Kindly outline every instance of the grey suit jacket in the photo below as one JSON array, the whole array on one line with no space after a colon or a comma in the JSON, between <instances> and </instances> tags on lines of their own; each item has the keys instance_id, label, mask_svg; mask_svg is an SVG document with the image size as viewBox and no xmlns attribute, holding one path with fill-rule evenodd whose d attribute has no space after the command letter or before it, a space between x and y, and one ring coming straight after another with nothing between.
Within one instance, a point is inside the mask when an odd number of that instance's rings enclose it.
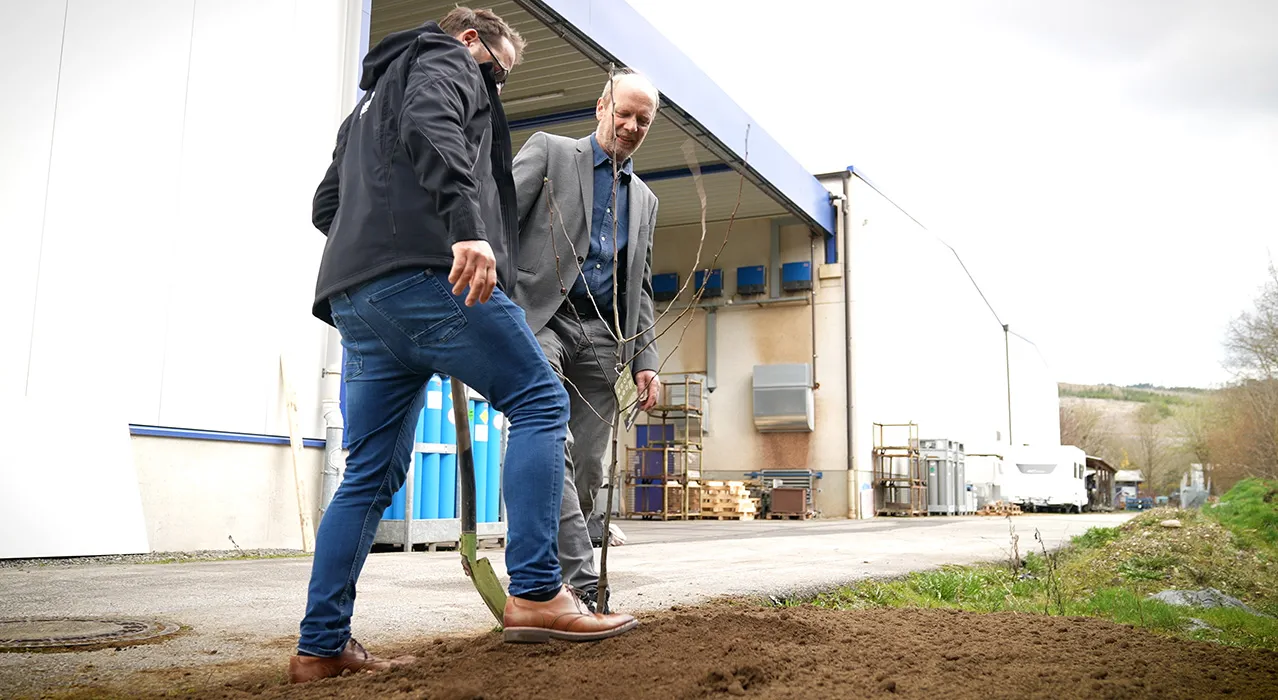
<instances>
[{"instance_id":1,"label":"grey suit jacket","mask_svg":"<svg viewBox=\"0 0 1278 700\"><path fill-rule=\"evenodd\" d=\"M513 171L517 194L519 230L518 275L515 300L524 310L534 334L541 330L562 304L581 271L581 259L589 252L591 215L593 204L593 153L589 138L575 139L538 132L532 135L513 160ZM626 271L626 291L617 301L624 320L623 332L628 339L640 335L637 341L628 342L622 351L622 361L630 364L632 374L645 370L657 370L659 363L654 337L654 310L651 276L652 244L658 204L655 194L636 175L630 179L628 240L623 259L617 261Z\"/></svg>"}]
</instances>

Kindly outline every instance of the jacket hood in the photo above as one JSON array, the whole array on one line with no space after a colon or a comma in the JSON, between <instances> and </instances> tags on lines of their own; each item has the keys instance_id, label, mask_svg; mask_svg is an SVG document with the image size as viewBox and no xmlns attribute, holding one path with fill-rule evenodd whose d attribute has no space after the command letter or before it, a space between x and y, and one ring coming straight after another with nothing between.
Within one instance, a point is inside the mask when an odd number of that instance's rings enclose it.
<instances>
[{"instance_id":1,"label":"jacket hood","mask_svg":"<svg viewBox=\"0 0 1278 700\"><path fill-rule=\"evenodd\" d=\"M411 29L404 30L387 35L367 53L362 63L363 70L359 86L362 91L370 90L393 62L405 52L411 49L420 42L423 49L448 47L450 42L456 47L461 44L443 31L436 22L431 21Z\"/></svg>"}]
</instances>

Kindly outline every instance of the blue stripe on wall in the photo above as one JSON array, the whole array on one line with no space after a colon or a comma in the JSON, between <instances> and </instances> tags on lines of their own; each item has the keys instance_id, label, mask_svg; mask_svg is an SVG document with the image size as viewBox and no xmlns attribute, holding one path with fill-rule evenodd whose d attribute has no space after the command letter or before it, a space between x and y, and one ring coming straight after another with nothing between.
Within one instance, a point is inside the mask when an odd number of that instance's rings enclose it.
<instances>
[{"instance_id":1,"label":"blue stripe on wall","mask_svg":"<svg viewBox=\"0 0 1278 700\"><path fill-rule=\"evenodd\" d=\"M137 425L129 425L131 435L141 436L204 440L255 444L290 445L290 438L283 436L191 429ZM323 449L326 441L320 439L303 438L303 447Z\"/></svg>"}]
</instances>

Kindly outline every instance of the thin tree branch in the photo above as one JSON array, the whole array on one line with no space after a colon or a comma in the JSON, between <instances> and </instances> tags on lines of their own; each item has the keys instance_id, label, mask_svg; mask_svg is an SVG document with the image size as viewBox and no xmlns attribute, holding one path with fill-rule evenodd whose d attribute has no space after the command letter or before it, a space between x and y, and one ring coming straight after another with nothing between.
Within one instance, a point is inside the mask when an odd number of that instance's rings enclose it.
<instances>
[{"instance_id":1,"label":"thin tree branch","mask_svg":"<svg viewBox=\"0 0 1278 700\"><path fill-rule=\"evenodd\" d=\"M705 269L708 278L709 273L717 263L730 238L731 232L742 200L745 176L741 173L736 203L728 221L723 241L711 261L710 266ZM691 156L691 148L686 148L685 155L689 161L690 168L693 173L694 182L698 190L701 203L702 244L704 242L707 228L706 221L707 212L706 198L699 168ZM686 314L693 310L700 302L708 285L704 284L694 292L694 297L665 330L655 334L652 340L641 349L635 352L635 356L655 343L662 337ZM693 271L685 281L684 288L695 276L696 269L695 262ZM660 317L652 324L654 329L662 321ZM746 152L748 158L748 126L747 129L747 145ZM666 308L667 313L673 304ZM667 360L671 357L672 353L667 355ZM700 245L698 251L698 261L700 253Z\"/></svg>"}]
</instances>

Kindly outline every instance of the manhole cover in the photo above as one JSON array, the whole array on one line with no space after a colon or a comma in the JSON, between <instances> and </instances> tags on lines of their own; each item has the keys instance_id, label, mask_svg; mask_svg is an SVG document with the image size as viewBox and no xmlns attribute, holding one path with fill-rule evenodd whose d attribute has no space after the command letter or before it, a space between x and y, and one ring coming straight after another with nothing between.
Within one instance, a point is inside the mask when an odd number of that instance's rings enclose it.
<instances>
[{"instance_id":1,"label":"manhole cover","mask_svg":"<svg viewBox=\"0 0 1278 700\"><path fill-rule=\"evenodd\" d=\"M82 650L86 648L133 645L176 633L181 628L176 624L155 620L77 617L73 618L40 618L0 619L0 651L32 651L62 649Z\"/></svg>"}]
</instances>

